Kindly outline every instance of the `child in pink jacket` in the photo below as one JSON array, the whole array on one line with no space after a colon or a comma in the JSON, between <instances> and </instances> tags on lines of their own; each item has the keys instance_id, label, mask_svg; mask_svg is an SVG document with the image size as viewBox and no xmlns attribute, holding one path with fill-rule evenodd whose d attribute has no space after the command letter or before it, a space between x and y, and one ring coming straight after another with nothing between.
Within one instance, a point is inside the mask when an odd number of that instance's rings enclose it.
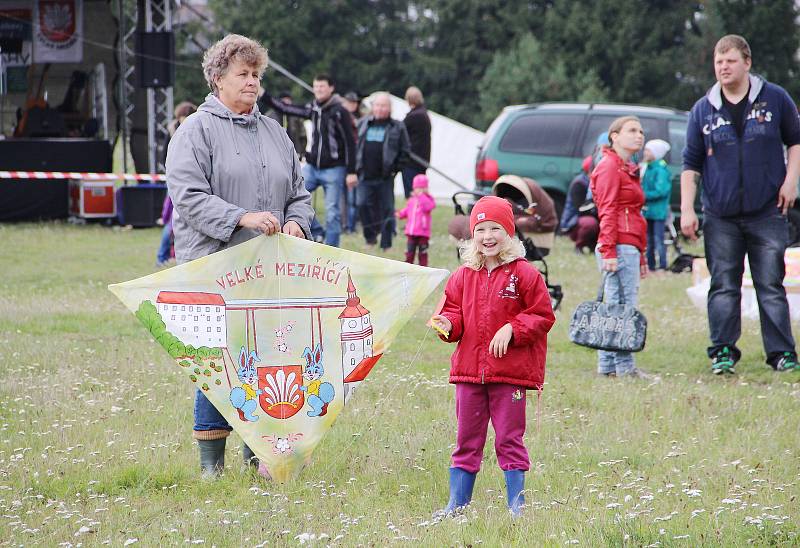
<instances>
[{"instance_id":1,"label":"child in pink jacket","mask_svg":"<svg viewBox=\"0 0 800 548\"><path fill-rule=\"evenodd\" d=\"M414 177L412 185L413 191L405 207L401 210L395 213L397 218L407 218L405 230L407 241L406 262L413 264L415 254L418 250L418 261L420 266L428 266L428 255L427 251L431 232L431 212L436 206L434 199L428 193L428 177L423 174L419 174Z\"/></svg>"}]
</instances>

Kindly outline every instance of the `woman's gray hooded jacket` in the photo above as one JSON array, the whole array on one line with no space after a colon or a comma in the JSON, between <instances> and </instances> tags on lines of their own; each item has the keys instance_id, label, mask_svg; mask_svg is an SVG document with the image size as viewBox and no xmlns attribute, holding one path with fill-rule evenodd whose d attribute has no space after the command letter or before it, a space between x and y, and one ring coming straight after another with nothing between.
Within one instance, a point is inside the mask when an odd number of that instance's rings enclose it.
<instances>
[{"instance_id":1,"label":"woman's gray hooded jacket","mask_svg":"<svg viewBox=\"0 0 800 548\"><path fill-rule=\"evenodd\" d=\"M257 231L236 226L246 212L269 211L284 225L289 220L296 221L308 238L313 212L309 192L305 188L298 157L285 130L271 118L261 115L255 106L251 114L241 115L233 113L217 98L210 94L195 114L190 115L180 126L169 144L166 166L167 185L175 210L173 225L177 263L184 263L246 241L261 234Z\"/></svg>"}]
</instances>

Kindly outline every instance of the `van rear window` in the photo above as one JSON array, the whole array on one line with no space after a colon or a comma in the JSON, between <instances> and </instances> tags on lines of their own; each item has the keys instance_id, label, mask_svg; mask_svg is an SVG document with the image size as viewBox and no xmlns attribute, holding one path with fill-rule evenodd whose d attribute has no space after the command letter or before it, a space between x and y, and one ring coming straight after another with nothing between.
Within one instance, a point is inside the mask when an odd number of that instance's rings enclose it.
<instances>
[{"instance_id":1,"label":"van rear window","mask_svg":"<svg viewBox=\"0 0 800 548\"><path fill-rule=\"evenodd\" d=\"M670 120L668 122L669 139L668 140L671 146L671 150L670 151L665 159L670 164L674 164L678 165L682 164L682 155L684 147L685 147L688 122L684 121Z\"/></svg>"},{"instance_id":2,"label":"van rear window","mask_svg":"<svg viewBox=\"0 0 800 548\"><path fill-rule=\"evenodd\" d=\"M499 149L504 152L535 154L555 156L571 156L574 149L576 135L585 114L555 114L533 113L526 116L521 116L512 122L499 144Z\"/></svg>"}]
</instances>

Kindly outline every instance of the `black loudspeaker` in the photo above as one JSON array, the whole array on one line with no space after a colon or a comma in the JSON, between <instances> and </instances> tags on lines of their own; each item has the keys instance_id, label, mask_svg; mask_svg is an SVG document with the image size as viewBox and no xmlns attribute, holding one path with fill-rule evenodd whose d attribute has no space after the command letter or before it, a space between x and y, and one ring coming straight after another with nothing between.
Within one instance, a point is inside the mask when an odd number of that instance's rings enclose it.
<instances>
[{"instance_id":1,"label":"black loudspeaker","mask_svg":"<svg viewBox=\"0 0 800 548\"><path fill-rule=\"evenodd\" d=\"M110 141L78 138L48 140L32 138L24 139L10 139L0 140L0 170L19 171L65 171L88 172L112 172L113 161L112 150ZM4 201L0 195L0 202Z\"/></svg>"},{"instance_id":2,"label":"black loudspeaker","mask_svg":"<svg viewBox=\"0 0 800 548\"><path fill-rule=\"evenodd\" d=\"M66 132L64 120L62 114L54 109L48 108L33 107L28 112L28 116L23 135L25 137L66 137Z\"/></svg>"},{"instance_id":3,"label":"black loudspeaker","mask_svg":"<svg viewBox=\"0 0 800 548\"><path fill-rule=\"evenodd\" d=\"M135 227L151 227L156 225L156 220L160 218L163 203L167 193L167 185L157 184L141 184L124 186L117 189L117 209L120 225L131 225Z\"/></svg>"},{"instance_id":4,"label":"black loudspeaker","mask_svg":"<svg viewBox=\"0 0 800 548\"><path fill-rule=\"evenodd\" d=\"M137 32L135 41L136 53L136 68L138 87L151 88L171 87L174 83L175 77L175 49L174 34L170 32Z\"/></svg>"},{"instance_id":5,"label":"black loudspeaker","mask_svg":"<svg viewBox=\"0 0 800 548\"><path fill-rule=\"evenodd\" d=\"M32 221L37 220L67 218L68 214L68 183L66 179L56 180L16 179L0 179L0 222L17 221Z\"/></svg>"}]
</instances>

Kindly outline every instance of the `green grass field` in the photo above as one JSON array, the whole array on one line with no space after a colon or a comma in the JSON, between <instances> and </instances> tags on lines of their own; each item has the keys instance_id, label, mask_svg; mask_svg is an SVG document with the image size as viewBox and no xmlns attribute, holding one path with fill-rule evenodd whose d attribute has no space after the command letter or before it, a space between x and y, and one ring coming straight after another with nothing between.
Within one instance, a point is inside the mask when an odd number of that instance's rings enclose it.
<instances>
[{"instance_id":1,"label":"green grass field","mask_svg":"<svg viewBox=\"0 0 800 548\"><path fill-rule=\"evenodd\" d=\"M566 297L550 338L547 381L537 426L535 396L529 398L527 443L532 459L525 516L512 522L505 508L503 477L494 458L491 434L473 503L463 516L432 525L429 517L447 500L447 469L455 438L453 388L446 381L452 347L440 342L423 326L439 295L419 311L346 409L297 480L284 485L268 483L241 471L238 436L229 437L226 475L216 482L200 481L196 447L191 438L193 387L138 322L105 287L152 272L160 233L158 229L124 231L92 225L30 224L0 227L0 545L184 545L227 546L320 545L531 546L576 544L586 546L645 546L754 545L797 546L800 542L800 449L798 441L800 373L775 374L765 365L757 323L745 322L737 376L712 377L704 352L707 342L705 315L692 307L685 294L690 275L645 279L640 304L649 321L649 339L637 365L660 376L660 382L597 378L594 353L571 344L567 338L568 317L577 302L593 297L599 276L592 258L573 255L569 241L558 240L550 258L551 280L563 284ZM441 235L432 238L432 266L457 267L453 245ZM436 233L443 235L452 211L444 205L435 211ZM363 251L361 238L347 236L342 246ZM401 260L405 241L402 235L389 256Z\"/></svg>"}]
</instances>

